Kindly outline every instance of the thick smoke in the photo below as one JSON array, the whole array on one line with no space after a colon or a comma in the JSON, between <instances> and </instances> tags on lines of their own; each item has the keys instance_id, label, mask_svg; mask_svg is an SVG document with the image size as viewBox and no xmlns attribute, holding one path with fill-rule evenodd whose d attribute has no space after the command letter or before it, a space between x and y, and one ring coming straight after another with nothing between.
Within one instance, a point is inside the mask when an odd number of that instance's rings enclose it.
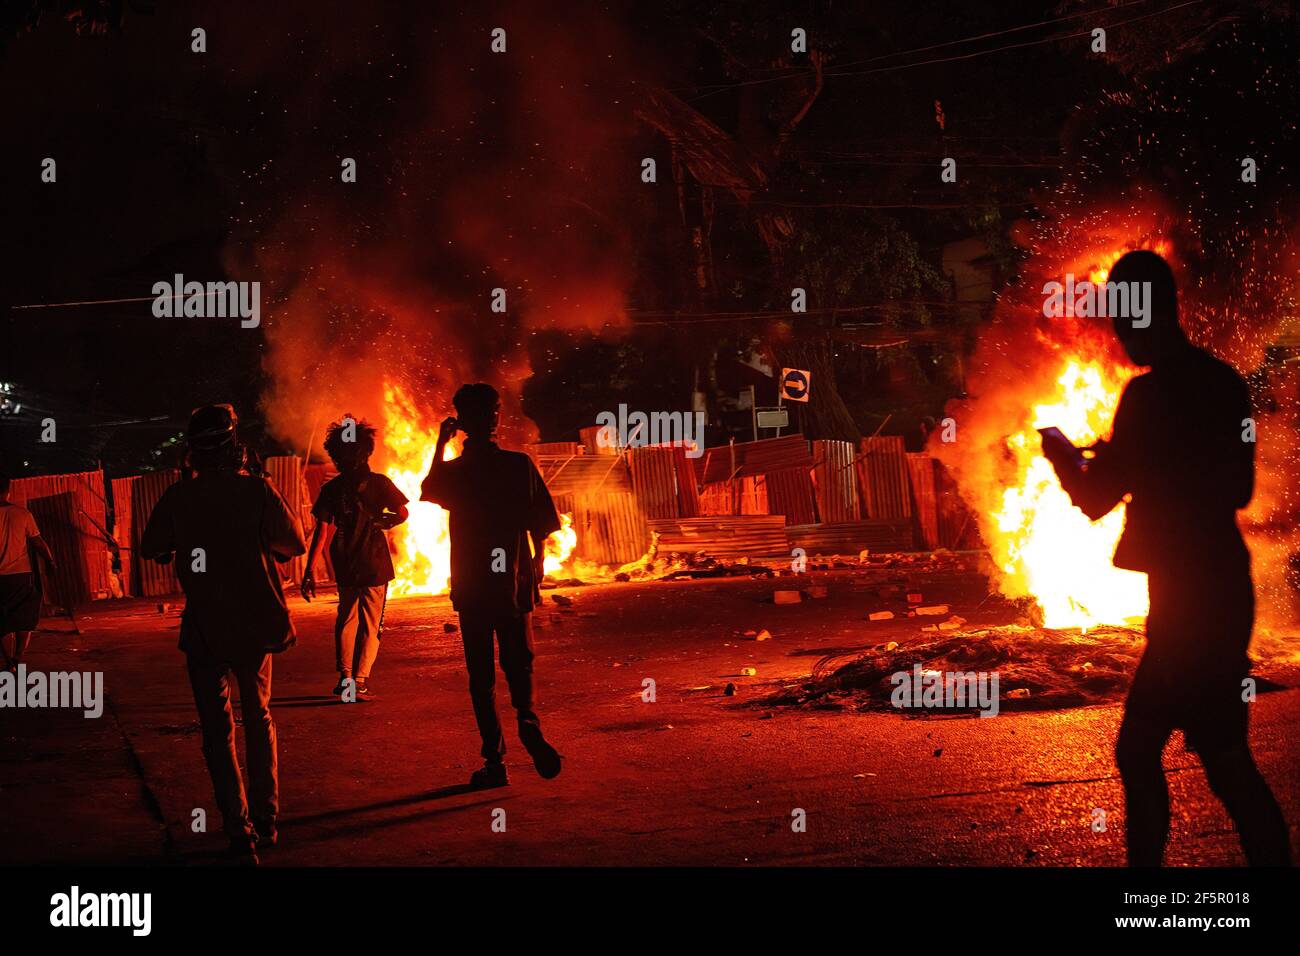
<instances>
[{"instance_id":1,"label":"thick smoke","mask_svg":"<svg viewBox=\"0 0 1300 956\"><path fill-rule=\"evenodd\" d=\"M519 406L520 385L529 376L528 337L540 329L604 329L624 323L624 291L629 282L629 240L619 206L637 182L638 162L628 145L632 121L620 78L630 70L622 38L610 21L592 9L563 22L537 5L520 4L466 12L364 4L322 7L324 22L298 23L295 13L270 6L265 27L275 47L254 45L235 81L247 84L249 107L266 111L257 129L272 129L264 166L245 171L253 214L236 228L226 257L236 277L263 282L266 340L264 409L273 433L297 450L326 423L347 409L379 422L385 381L401 385L418 403L426 430L450 410L450 395L461 381L487 380L504 393L503 434L515 443L536 437ZM341 182L343 158L356 159L356 183ZM492 30L505 29L506 53L491 52ZM490 309L496 288L505 289L505 313Z\"/></svg>"}]
</instances>

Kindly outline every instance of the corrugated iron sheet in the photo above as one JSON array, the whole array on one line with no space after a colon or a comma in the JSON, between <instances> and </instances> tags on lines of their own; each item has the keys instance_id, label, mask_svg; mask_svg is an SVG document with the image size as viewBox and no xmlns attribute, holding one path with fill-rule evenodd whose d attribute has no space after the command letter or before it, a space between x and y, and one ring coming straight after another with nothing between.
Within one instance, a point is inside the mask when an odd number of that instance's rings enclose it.
<instances>
[{"instance_id":1,"label":"corrugated iron sheet","mask_svg":"<svg viewBox=\"0 0 1300 956\"><path fill-rule=\"evenodd\" d=\"M741 515L769 515L771 511L767 488L766 475L757 475L738 479L730 483L737 490L737 509L735 513Z\"/></svg>"},{"instance_id":2,"label":"corrugated iron sheet","mask_svg":"<svg viewBox=\"0 0 1300 956\"><path fill-rule=\"evenodd\" d=\"M746 443L735 443L710 449L695 465L703 485L698 508L700 516L749 515L775 514L797 523L816 520L814 495L810 472L814 462L807 442L800 434Z\"/></svg>"},{"instance_id":3,"label":"corrugated iron sheet","mask_svg":"<svg viewBox=\"0 0 1300 956\"><path fill-rule=\"evenodd\" d=\"M274 456L266 459L265 464L271 483L284 499L291 512L298 516L305 534L309 540L315 522L311 515L312 499L309 490L302 458L295 456ZM306 565L306 558L303 554L283 563L277 562L283 581L295 584L301 581Z\"/></svg>"},{"instance_id":4,"label":"corrugated iron sheet","mask_svg":"<svg viewBox=\"0 0 1300 956\"><path fill-rule=\"evenodd\" d=\"M790 553L783 516L777 515L744 515L670 519L653 519L647 522L650 531L658 535L658 549L661 554L670 552L691 553L702 551L711 556L725 558L785 555Z\"/></svg>"},{"instance_id":5,"label":"corrugated iron sheet","mask_svg":"<svg viewBox=\"0 0 1300 956\"><path fill-rule=\"evenodd\" d=\"M131 547L134 521L130 490L134 478L117 478L111 480L109 487L113 516L111 531L117 544L120 564L120 582L125 596L138 596L133 589L135 555Z\"/></svg>"},{"instance_id":6,"label":"corrugated iron sheet","mask_svg":"<svg viewBox=\"0 0 1300 956\"><path fill-rule=\"evenodd\" d=\"M919 545L927 549L974 549L982 547L972 514L961 498L955 483L941 462L925 453L908 453L908 462L916 515L916 528Z\"/></svg>"},{"instance_id":7,"label":"corrugated iron sheet","mask_svg":"<svg viewBox=\"0 0 1300 956\"><path fill-rule=\"evenodd\" d=\"M332 463L314 463L307 466L304 476L309 500L313 506L324 484L338 473ZM332 562L329 553L329 532L322 541L320 553L315 566L316 580L320 582L333 582ZM315 527L315 520L309 513L304 528L305 540L309 543Z\"/></svg>"},{"instance_id":8,"label":"corrugated iron sheet","mask_svg":"<svg viewBox=\"0 0 1300 956\"><path fill-rule=\"evenodd\" d=\"M703 456L691 459L685 453L685 449L678 449L675 454L674 461L676 473L678 495L679 517L694 517L700 514L700 503L698 478L694 463Z\"/></svg>"},{"instance_id":9,"label":"corrugated iron sheet","mask_svg":"<svg viewBox=\"0 0 1300 956\"><path fill-rule=\"evenodd\" d=\"M706 484L797 467L812 468L813 462L808 441L800 434L745 443L738 443L707 449L703 458L698 459L702 484Z\"/></svg>"},{"instance_id":10,"label":"corrugated iron sheet","mask_svg":"<svg viewBox=\"0 0 1300 956\"><path fill-rule=\"evenodd\" d=\"M918 545L927 550L933 550L941 546L940 541L937 477L937 462L926 453L907 453L907 461L914 504L915 529L918 535Z\"/></svg>"},{"instance_id":11,"label":"corrugated iron sheet","mask_svg":"<svg viewBox=\"0 0 1300 956\"><path fill-rule=\"evenodd\" d=\"M115 479L112 483L114 502L119 524L117 538L123 550L123 564L131 566L126 590L133 596L161 596L179 593L181 589L172 562L164 565L139 557L138 548L147 521L163 492L181 478L178 470L170 469L131 477ZM122 529L125 514L126 530Z\"/></svg>"},{"instance_id":12,"label":"corrugated iron sheet","mask_svg":"<svg viewBox=\"0 0 1300 956\"><path fill-rule=\"evenodd\" d=\"M912 550L913 546L912 526L909 519L885 519L850 522L791 526L786 529L792 547L802 548L809 555L855 555L863 550L892 552Z\"/></svg>"},{"instance_id":13,"label":"corrugated iron sheet","mask_svg":"<svg viewBox=\"0 0 1300 956\"><path fill-rule=\"evenodd\" d=\"M862 439L858 463L858 477L867 519L911 518L912 512L910 482L903 439L896 435Z\"/></svg>"},{"instance_id":14,"label":"corrugated iron sheet","mask_svg":"<svg viewBox=\"0 0 1300 956\"><path fill-rule=\"evenodd\" d=\"M525 452L535 460L541 457L567 457L578 454L586 454L586 449L582 442L549 442L524 445Z\"/></svg>"},{"instance_id":15,"label":"corrugated iron sheet","mask_svg":"<svg viewBox=\"0 0 1300 956\"><path fill-rule=\"evenodd\" d=\"M681 449L653 447L630 449L627 455L632 488L642 514L648 518L665 518L678 517L680 513L679 496L677 486L678 471L676 457L684 457Z\"/></svg>"},{"instance_id":16,"label":"corrugated iron sheet","mask_svg":"<svg viewBox=\"0 0 1300 956\"><path fill-rule=\"evenodd\" d=\"M603 447L597 442L597 437L603 426L594 425L579 429L580 439L587 455L619 455L620 449L612 445Z\"/></svg>"},{"instance_id":17,"label":"corrugated iron sheet","mask_svg":"<svg viewBox=\"0 0 1300 956\"><path fill-rule=\"evenodd\" d=\"M769 513L784 516L787 524L808 524L816 521L813 488L810 471L806 466L771 471L766 474L767 508Z\"/></svg>"},{"instance_id":18,"label":"corrugated iron sheet","mask_svg":"<svg viewBox=\"0 0 1300 956\"><path fill-rule=\"evenodd\" d=\"M606 493L566 493L553 496L559 512L571 514L577 538L575 553L580 558L603 565L621 565L641 557L649 547L649 533L635 496L630 492Z\"/></svg>"},{"instance_id":19,"label":"corrugated iron sheet","mask_svg":"<svg viewBox=\"0 0 1300 956\"><path fill-rule=\"evenodd\" d=\"M129 569L125 586L132 596L161 596L179 593L181 589L172 564L161 565L156 562L139 558L138 547L146 523L163 492L180 478L177 470L167 470L112 480L112 484L117 520L115 535L123 550L123 567ZM314 522L309 512L314 498L312 484L316 491L334 473L328 465L314 465L304 471L301 459L293 456L274 456L266 460L265 465L272 483L291 509L304 523L304 532L309 538ZM285 580L298 583L305 567L305 557L301 556L279 566ZM326 555L322 580L332 580Z\"/></svg>"},{"instance_id":20,"label":"corrugated iron sheet","mask_svg":"<svg viewBox=\"0 0 1300 956\"><path fill-rule=\"evenodd\" d=\"M625 456L597 455L577 455L560 458L540 457L536 460L539 471L552 494L589 493L630 493L632 488Z\"/></svg>"},{"instance_id":21,"label":"corrugated iron sheet","mask_svg":"<svg viewBox=\"0 0 1300 956\"><path fill-rule=\"evenodd\" d=\"M723 482L717 482L705 486L699 498L698 512L700 516L754 515L765 515L769 513L769 506L765 476L759 475Z\"/></svg>"},{"instance_id":22,"label":"corrugated iron sheet","mask_svg":"<svg viewBox=\"0 0 1300 956\"><path fill-rule=\"evenodd\" d=\"M812 443L814 460L813 479L819 519L826 523L856 521L861 519L861 505L857 484L856 456L853 444L847 441L815 440Z\"/></svg>"},{"instance_id":23,"label":"corrugated iron sheet","mask_svg":"<svg viewBox=\"0 0 1300 956\"><path fill-rule=\"evenodd\" d=\"M736 494L734 483L728 482L719 482L704 486L699 497L698 517L732 515L738 513Z\"/></svg>"},{"instance_id":24,"label":"corrugated iron sheet","mask_svg":"<svg viewBox=\"0 0 1300 956\"><path fill-rule=\"evenodd\" d=\"M956 550L978 550L986 547L980 536L974 515L961 496L956 483L945 466L936 460L935 468L938 509L938 539L940 547Z\"/></svg>"},{"instance_id":25,"label":"corrugated iron sheet","mask_svg":"<svg viewBox=\"0 0 1300 956\"><path fill-rule=\"evenodd\" d=\"M111 595L112 554L110 543L103 471L92 472L14 479L10 492L10 500L32 512L43 537L53 552L57 566L52 578L44 582L46 603L69 607L88 600L105 598Z\"/></svg>"}]
</instances>

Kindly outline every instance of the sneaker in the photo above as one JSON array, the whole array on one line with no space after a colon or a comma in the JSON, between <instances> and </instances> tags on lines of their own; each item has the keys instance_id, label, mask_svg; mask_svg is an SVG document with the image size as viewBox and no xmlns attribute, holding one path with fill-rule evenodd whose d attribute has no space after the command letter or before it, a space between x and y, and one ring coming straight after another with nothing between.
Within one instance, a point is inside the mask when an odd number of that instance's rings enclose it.
<instances>
[{"instance_id":1,"label":"sneaker","mask_svg":"<svg viewBox=\"0 0 1300 956\"><path fill-rule=\"evenodd\" d=\"M472 774L469 785L473 790L482 790L508 786L508 778L505 766L501 763L488 763Z\"/></svg>"},{"instance_id":2,"label":"sneaker","mask_svg":"<svg viewBox=\"0 0 1300 956\"><path fill-rule=\"evenodd\" d=\"M241 866L256 866L260 864L256 852L254 838L250 835L243 837L232 837L227 851L227 859L231 864Z\"/></svg>"},{"instance_id":3,"label":"sneaker","mask_svg":"<svg viewBox=\"0 0 1300 956\"><path fill-rule=\"evenodd\" d=\"M341 696L345 690L345 681L349 675L341 675L335 687L331 692L333 696Z\"/></svg>"},{"instance_id":4,"label":"sneaker","mask_svg":"<svg viewBox=\"0 0 1300 956\"><path fill-rule=\"evenodd\" d=\"M273 821L266 821L258 822L254 821L254 833L253 838L256 848L268 848L275 847L278 842L278 831Z\"/></svg>"},{"instance_id":5,"label":"sneaker","mask_svg":"<svg viewBox=\"0 0 1300 956\"><path fill-rule=\"evenodd\" d=\"M375 698L368 684L368 680L358 680L356 683L356 698L358 702L363 701L373 701Z\"/></svg>"},{"instance_id":6,"label":"sneaker","mask_svg":"<svg viewBox=\"0 0 1300 956\"><path fill-rule=\"evenodd\" d=\"M520 726L520 739L533 760L535 768L541 777L548 780L557 777L562 770L560 754L544 738L539 728L534 724L525 724Z\"/></svg>"}]
</instances>

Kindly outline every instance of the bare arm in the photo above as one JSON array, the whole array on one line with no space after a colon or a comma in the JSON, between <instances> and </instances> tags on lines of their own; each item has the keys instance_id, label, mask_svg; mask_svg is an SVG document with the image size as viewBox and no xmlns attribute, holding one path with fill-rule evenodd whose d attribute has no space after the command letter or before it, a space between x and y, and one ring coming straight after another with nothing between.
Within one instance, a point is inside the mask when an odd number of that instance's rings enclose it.
<instances>
[{"instance_id":1,"label":"bare arm","mask_svg":"<svg viewBox=\"0 0 1300 956\"><path fill-rule=\"evenodd\" d=\"M45 566L47 572L51 571L56 567L56 563L53 554L46 541L39 534L29 539L30 546L35 549L36 554Z\"/></svg>"},{"instance_id":2,"label":"bare arm","mask_svg":"<svg viewBox=\"0 0 1300 956\"><path fill-rule=\"evenodd\" d=\"M548 538L562 527L561 521L545 483L532 460L527 458L529 473L529 490L530 502L528 530L534 544L535 579L540 582L544 576L545 543Z\"/></svg>"},{"instance_id":3,"label":"bare arm","mask_svg":"<svg viewBox=\"0 0 1300 956\"><path fill-rule=\"evenodd\" d=\"M448 417L441 424L433 458L429 471L422 483L421 492L421 500L445 505L445 489L443 485L443 478L446 472L444 456L447 445L459 427L454 417Z\"/></svg>"},{"instance_id":4,"label":"bare arm","mask_svg":"<svg viewBox=\"0 0 1300 956\"><path fill-rule=\"evenodd\" d=\"M303 579L300 586L301 595L309 601L316 596L316 591L314 575L314 565L319 555L323 540L326 523L322 520L316 521L307 555L306 564Z\"/></svg>"},{"instance_id":5,"label":"bare arm","mask_svg":"<svg viewBox=\"0 0 1300 956\"><path fill-rule=\"evenodd\" d=\"M1044 454L1054 467L1062 486L1076 506L1080 508L1090 520L1096 521L1110 512L1131 490L1133 449L1136 443L1135 418L1140 398L1127 389L1116 412L1111 442L1102 441L1093 446L1093 458L1080 467L1069 450L1044 437Z\"/></svg>"},{"instance_id":6,"label":"bare arm","mask_svg":"<svg viewBox=\"0 0 1300 956\"><path fill-rule=\"evenodd\" d=\"M409 508L404 504L396 507L389 507L381 517L379 523L386 530L391 529L405 522L409 516Z\"/></svg>"}]
</instances>

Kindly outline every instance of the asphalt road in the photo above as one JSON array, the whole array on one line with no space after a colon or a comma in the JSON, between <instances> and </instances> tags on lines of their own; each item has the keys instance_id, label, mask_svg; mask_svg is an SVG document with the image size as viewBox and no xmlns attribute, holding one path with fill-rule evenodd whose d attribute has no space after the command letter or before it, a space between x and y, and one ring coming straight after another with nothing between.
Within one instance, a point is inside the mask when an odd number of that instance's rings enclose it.
<instances>
[{"instance_id":1,"label":"asphalt road","mask_svg":"<svg viewBox=\"0 0 1300 956\"><path fill-rule=\"evenodd\" d=\"M978 718L906 718L895 714L792 710L755 705L783 681L804 677L825 654L917 636L917 621L866 622L874 600L852 586L852 574L821 573L830 597L786 607L770 604L773 581L717 580L601 585L563 590L575 603L562 610L548 598L537 629L539 708L545 729L565 757L563 774L552 782L537 778L507 719L509 789L468 793L463 785L479 760L458 634L443 630L456 619L445 597L393 599L373 684L379 700L347 706L333 699L332 593L309 605L292 598L299 645L276 659L274 683L281 770L281 847L262 855L265 865L760 864L1121 865L1123 802L1111 752L1121 710L1115 705ZM0 710L0 863L215 862L223 847L177 641L178 608L161 613L152 601L84 608L74 635L66 618L50 621L28 664L43 670L103 670L109 706L98 720L68 711ZM1175 737L1165 756L1173 802L1170 865L1239 865L1243 860L1228 818L1207 789L1198 762ZM1300 717L1300 689L1262 694L1253 709L1252 747L1294 831L1300 814L1300 746L1292 730ZM979 623L980 583L948 576L922 582L928 600L950 600L954 611ZM193 832L194 810L208 811L208 832ZM772 641L746 640L742 632L766 628ZM645 678L655 681L655 702L642 700ZM1092 827L1098 807L1107 813L1104 832ZM498 697L505 718L509 700L501 680ZM807 824L801 833L792 825L800 809Z\"/></svg>"}]
</instances>

